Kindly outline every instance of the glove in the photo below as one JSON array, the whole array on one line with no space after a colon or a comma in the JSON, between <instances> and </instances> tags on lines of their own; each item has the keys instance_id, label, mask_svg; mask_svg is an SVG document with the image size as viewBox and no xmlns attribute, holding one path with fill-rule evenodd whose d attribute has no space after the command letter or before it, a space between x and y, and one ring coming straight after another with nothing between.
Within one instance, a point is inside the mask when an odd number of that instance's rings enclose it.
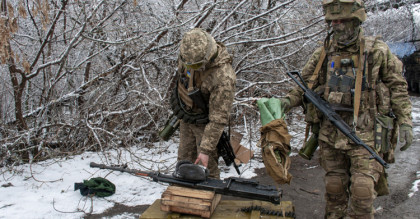
<instances>
[{"instance_id":1,"label":"glove","mask_svg":"<svg viewBox=\"0 0 420 219\"><path fill-rule=\"evenodd\" d=\"M405 140L405 145L400 148L401 151L405 151L407 148L411 146L413 139L413 133L412 128L410 125L406 124L402 124L399 128L399 135L400 143L403 143Z\"/></svg>"},{"instance_id":2,"label":"glove","mask_svg":"<svg viewBox=\"0 0 420 219\"><path fill-rule=\"evenodd\" d=\"M282 108L282 110L285 114L286 113L290 110L290 99L286 97L287 98L281 98L280 100Z\"/></svg>"}]
</instances>

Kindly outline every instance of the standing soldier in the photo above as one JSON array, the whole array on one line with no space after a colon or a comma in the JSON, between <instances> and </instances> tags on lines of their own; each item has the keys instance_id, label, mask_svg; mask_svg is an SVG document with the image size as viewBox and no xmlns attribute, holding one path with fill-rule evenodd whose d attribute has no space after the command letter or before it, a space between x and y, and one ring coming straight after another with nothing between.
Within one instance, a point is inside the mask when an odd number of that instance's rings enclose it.
<instances>
[{"instance_id":1,"label":"standing soldier","mask_svg":"<svg viewBox=\"0 0 420 219\"><path fill-rule=\"evenodd\" d=\"M402 63L390 51L387 45L377 38L364 36L361 24L366 18L365 6L362 0L323 0L323 5L326 21L331 29L322 47L317 49L312 55L302 71L302 76L310 88L323 97L366 144L377 152L388 162L393 162L393 150L396 144L397 135L395 131L399 128L400 141L405 141L405 145L400 150L406 150L412 143L412 128L411 105L407 90L407 84L402 75ZM325 117L311 105L302 100L302 92L300 88L295 88L281 101L286 110L305 103L306 113L306 121L312 126L312 130L318 137L318 143L320 147L320 163L326 172L325 178L326 192L325 196L326 200L325 218L374 218L373 202L378 194L376 190L380 178L384 179L385 172L382 166L374 159L370 159L370 153L364 148L355 144L342 133Z\"/></svg>"},{"instance_id":2,"label":"standing soldier","mask_svg":"<svg viewBox=\"0 0 420 219\"><path fill-rule=\"evenodd\" d=\"M180 143L178 151L178 161L184 160L201 164L209 169L210 177L219 178L220 172L218 168L218 160L217 145L224 129L229 121L229 116L233 102L235 89L236 76L231 66L232 58L228 53L226 48L222 43L216 42L212 36L200 28L195 28L184 34L183 38L180 45L180 52L178 60L178 79L176 88L171 99L171 104L175 115L181 120L180 127Z\"/></svg>"}]
</instances>

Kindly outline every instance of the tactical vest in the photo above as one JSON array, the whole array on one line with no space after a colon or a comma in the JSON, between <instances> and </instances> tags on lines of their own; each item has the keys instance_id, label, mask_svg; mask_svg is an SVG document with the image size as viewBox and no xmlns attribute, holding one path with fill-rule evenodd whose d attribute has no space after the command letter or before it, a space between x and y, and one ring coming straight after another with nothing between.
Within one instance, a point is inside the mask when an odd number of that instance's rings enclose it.
<instances>
[{"instance_id":1,"label":"tactical vest","mask_svg":"<svg viewBox=\"0 0 420 219\"><path fill-rule=\"evenodd\" d=\"M320 85L314 91L318 93L338 112L354 112L355 99L356 93L360 94L359 100L360 104L360 109L370 111L373 117L378 113L376 95L380 95L385 92L389 95L389 90L385 91L386 87L380 80L379 75L373 75L372 70L373 58L371 52L377 38L367 37L362 44L363 50L354 53L348 52L322 52L317 67L308 84L311 89L315 80L318 80ZM309 112L305 121L312 123L319 123L321 114L314 112ZM390 110L390 105L389 101L382 101L378 106L383 114L387 113L382 109ZM356 83L357 74L360 74L359 91ZM378 86L380 87L381 91L378 91ZM309 110L313 111L310 105Z\"/></svg>"},{"instance_id":2,"label":"tactical vest","mask_svg":"<svg viewBox=\"0 0 420 219\"><path fill-rule=\"evenodd\" d=\"M316 69L308 84L312 86L317 77L320 85L314 91L322 95L335 111L342 114L351 115L356 118L353 124L357 124L357 119L359 111L364 112L368 112L371 120L374 121L375 141L375 149L383 154L384 158L387 162L393 162L393 154L388 159L387 156L392 152L396 145L397 141L397 135L390 100L390 90L381 80L381 75L376 75L380 72L373 72L374 63L373 56L373 48L378 39L373 37L367 37L360 40L362 50L354 53L348 52L322 52ZM306 116L305 120L310 124L319 123L323 115L311 104L306 105ZM356 80L359 73L359 81ZM355 107L356 103L360 105ZM355 101L356 97L359 100Z\"/></svg>"},{"instance_id":3,"label":"tactical vest","mask_svg":"<svg viewBox=\"0 0 420 219\"><path fill-rule=\"evenodd\" d=\"M176 87L171 97L171 106L174 113L179 119L183 119L184 122L192 124L206 124L209 122L208 115L208 111L209 95L202 94L200 89L202 83L209 75L208 71L200 71L188 70L184 68L181 68L181 75L180 73L176 85ZM200 99L204 106L205 107L199 107L193 100L190 96L192 92L197 92L196 98Z\"/></svg>"}]
</instances>

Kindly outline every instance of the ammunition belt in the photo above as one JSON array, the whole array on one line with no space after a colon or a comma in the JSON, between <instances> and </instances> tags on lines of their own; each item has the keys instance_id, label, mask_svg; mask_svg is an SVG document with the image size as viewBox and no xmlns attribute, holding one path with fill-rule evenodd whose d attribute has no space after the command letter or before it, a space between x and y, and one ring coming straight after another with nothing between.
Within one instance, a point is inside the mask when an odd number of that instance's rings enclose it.
<instances>
[{"instance_id":1,"label":"ammunition belt","mask_svg":"<svg viewBox=\"0 0 420 219\"><path fill-rule=\"evenodd\" d=\"M241 208L241 211L247 213L249 213L253 211L258 211L262 214L266 215L270 215L284 217L296 218L295 212L286 212L274 210L267 209L260 206L252 206L248 207L245 207Z\"/></svg>"},{"instance_id":2,"label":"ammunition belt","mask_svg":"<svg viewBox=\"0 0 420 219\"><path fill-rule=\"evenodd\" d=\"M176 86L176 87L174 91L171 96L170 102L173 113L175 115L180 119L181 119L185 122L191 124L207 124L209 121L208 113L196 113L188 111L185 108L186 106L182 101L178 94L178 83L177 81Z\"/></svg>"}]
</instances>

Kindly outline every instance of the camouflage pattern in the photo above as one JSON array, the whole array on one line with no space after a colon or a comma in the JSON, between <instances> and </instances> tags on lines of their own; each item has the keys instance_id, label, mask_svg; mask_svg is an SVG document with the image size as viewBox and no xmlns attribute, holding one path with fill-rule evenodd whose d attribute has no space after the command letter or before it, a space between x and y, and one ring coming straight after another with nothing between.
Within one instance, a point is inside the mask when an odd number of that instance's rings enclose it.
<instances>
[{"instance_id":1,"label":"camouflage pattern","mask_svg":"<svg viewBox=\"0 0 420 219\"><path fill-rule=\"evenodd\" d=\"M206 125L202 125L190 124L181 121L180 128L180 139L181 139L178 151L178 161L185 160L193 162L197 159L198 154L202 152L200 146ZM205 153L209 155L208 167L209 171L209 177L220 179L220 171L218 168L218 157L217 150L213 150Z\"/></svg>"},{"instance_id":2,"label":"camouflage pattern","mask_svg":"<svg viewBox=\"0 0 420 219\"><path fill-rule=\"evenodd\" d=\"M339 150L324 142L320 141L320 163L326 172L325 178L326 192L325 196L326 200L326 213L325 218L344 218L347 214L352 218L373 218L374 209L373 202L377 194L374 187L378 181L383 168L376 160L370 158L369 152L361 146L352 145L351 149L347 150ZM349 210L347 206L350 197L350 203Z\"/></svg>"},{"instance_id":3,"label":"camouflage pattern","mask_svg":"<svg viewBox=\"0 0 420 219\"><path fill-rule=\"evenodd\" d=\"M370 159L368 151L355 145L328 120L321 115L317 110L308 110L306 120L310 122L320 122L319 142L321 153L320 161L326 172L326 218L339 218L346 214L353 218L373 218L373 212L372 204L377 195L374 187L378 180L379 176L383 172L382 167L376 160ZM407 124L412 127L411 104L407 90L407 84L402 75L402 64L390 51L387 45L382 41L372 37L365 37L368 50L366 78L370 75L372 84L365 84L369 89L361 90L361 103L356 128L356 133L367 145L379 152L382 148L375 148L375 122L378 115L389 116L392 112L396 117L395 125ZM315 80L313 89L324 95L320 95L332 104L353 108L353 98L348 92L342 92L342 87L338 87L337 90L330 89L331 73L334 60L336 65L344 58L359 60L359 40L355 44L348 47L339 46L336 41L332 43L317 79ZM302 71L302 76L307 83L312 75L319 60L322 48L318 48L312 55ZM297 87L288 93L291 106L297 106L302 105L302 90ZM353 128L353 112L339 111L338 113L349 126ZM353 75L351 68L344 68L347 76ZM350 197L350 209L347 209L347 201ZM363 36L363 29L359 34L359 38ZM355 61L355 69L359 67Z\"/></svg>"},{"instance_id":4,"label":"camouflage pattern","mask_svg":"<svg viewBox=\"0 0 420 219\"><path fill-rule=\"evenodd\" d=\"M195 71L194 74L201 79L199 84L194 83L197 88L199 88L203 95L203 99L208 102L209 116L209 123L204 125L192 124L181 122L180 127L180 145L178 158L194 162L197 157L197 152L209 155L209 164L210 176L219 178L219 171L217 165L217 144L225 127L229 122L229 117L234 99L235 91L236 76L231 66L232 58L228 53L226 47L221 43L217 43L217 50L209 56L211 57L203 71ZM180 58L178 68L178 74L186 74L184 63Z\"/></svg>"},{"instance_id":5,"label":"camouflage pattern","mask_svg":"<svg viewBox=\"0 0 420 219\"><path fill-rule=\"evenodd\" d=\"M335 41L339 44L346 46L356 42L358 38L358 34L360 31L360 22L354 19L350 22L344 22L337 25L333 25L332 28L334 32L333 36Z\"/></svg>"},{"instance_id":6,"label":"camouflage pattern","mask_svg":"<svg viewBox=\"0 0 420 219\"><path fill-rule=\"evenodd\" d=\"M355 18L359 20L360 22L364 22L366 19L366 13L364 4L363 0L323 0L323 7L326 21L329 22L332 20L346 19Z\"/></svg>"},{"instance_id":7,"label":"camouflage pattern","mask_svg":"<svg viewBox=\"0 0 420 219\"><path fill-rule=\"evenodd\" d=\"M213 37L212 37L206 32L202 29L198 28L195 28L190 31L184 34L183 38L180 45L180 57L183 62L190 63L196 63L204 60L208 62L212 54L216 53L217 47L216 42Z\"/></svg>"}]
</instances>

